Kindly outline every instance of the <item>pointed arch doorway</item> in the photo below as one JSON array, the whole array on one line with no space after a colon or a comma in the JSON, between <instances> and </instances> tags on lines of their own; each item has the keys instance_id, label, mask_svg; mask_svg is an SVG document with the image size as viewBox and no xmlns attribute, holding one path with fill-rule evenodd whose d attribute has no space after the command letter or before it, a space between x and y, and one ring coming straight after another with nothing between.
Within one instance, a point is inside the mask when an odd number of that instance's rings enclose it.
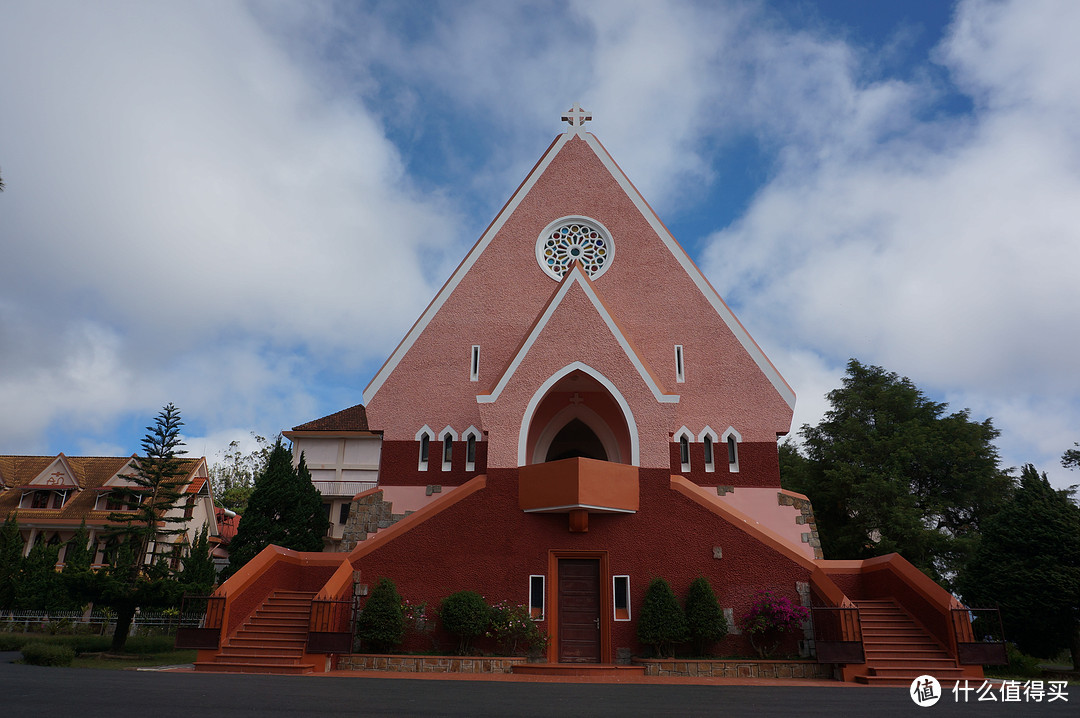
<instances>
[{"instance_id":1,"label":"pointed arch doorway","mask_svg":"<svg viewBox=\"0 0 1080 718\"><path fill-rule=\"evenodd\" d=\"M576 457L581 457L627 464L636 463L636 428L625 402L610 381L585 365L576 363L549 379L530 403L531 412L527 412L523 429L524 451L520 453L521 464L536 464Z\"/></svg>"}]
</instances>

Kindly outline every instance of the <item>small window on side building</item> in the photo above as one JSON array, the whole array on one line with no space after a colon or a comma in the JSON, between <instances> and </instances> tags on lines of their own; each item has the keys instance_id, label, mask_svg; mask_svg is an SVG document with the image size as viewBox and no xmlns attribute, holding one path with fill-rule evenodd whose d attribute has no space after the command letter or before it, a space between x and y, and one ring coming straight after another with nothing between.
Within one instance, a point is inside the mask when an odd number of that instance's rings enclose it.
<instances>
[{"instance_id":1,"label":"small window on side building","mask_svg":"<svg viewBox=\"0 0 1080 718\"><path fill-rule=\"evenodd\" d=\"M630 577L627 575L615 575L613 578L613 589L614 621L631 621L630 598Z\"/></svg>"},{"instance_id":2,"label":"small window on side building","mask_svg":"<svg viewBox=\"0 0 1080 718\"><path fill-rule=\"evenodd\" d=\"M529 580L529 605L530 615L532 619L537 621L544 620L545 596L545 576L541 575L530 575Z\"/></svg>"}]
</instances>

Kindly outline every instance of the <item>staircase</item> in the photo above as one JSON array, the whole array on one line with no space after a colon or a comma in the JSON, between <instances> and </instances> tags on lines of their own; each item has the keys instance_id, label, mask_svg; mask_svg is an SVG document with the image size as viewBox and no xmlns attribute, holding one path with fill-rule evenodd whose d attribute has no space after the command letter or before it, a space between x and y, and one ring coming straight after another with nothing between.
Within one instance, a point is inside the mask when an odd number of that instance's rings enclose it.
<instances>
[{"instance_id":1,"label":"staircase","mask_svg":"<svg viewBox=\"0 0 1080 718\"><path fill-rule=\"evenodd\" d=\"M929 674L943 683L962 678L962 669L940 644L891 599L853 601L859 609L867 673L854 676L855 681L864 684L891 686L908 686L918 675Z\"/></svg>"},{"instance_id":2,"label":"staircase","mask_svg":"<svg viewBox=\"0 0 1080 718\"><path fill-rule=\"evenodd\" d=\"M311 603L316 593L278 590L273 593L246 621L212 660L195 663L195 670L201 672L300 674L313 672L315 665L302 662L307 641Z\"/></svg>"}]
</instances>

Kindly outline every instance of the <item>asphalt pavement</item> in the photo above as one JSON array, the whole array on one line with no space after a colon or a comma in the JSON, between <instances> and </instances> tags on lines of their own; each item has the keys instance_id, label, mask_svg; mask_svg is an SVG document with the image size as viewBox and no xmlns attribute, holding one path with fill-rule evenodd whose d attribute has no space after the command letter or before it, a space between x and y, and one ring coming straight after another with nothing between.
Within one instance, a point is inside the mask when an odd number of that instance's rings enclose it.
<instances>
[{"instance_id":1,"label":"asphalt pavement","mask_svg":"<svg viewBox=\"0 0 1080 718\"><path fill-rule=\"evenodd\" d=\"M145 715L155 718L206 716L316 716L320 718L386 716L620 716L712 716L760 718L774 716L789 718L868 716L875 718L898 716L1079 716L1080 690L1074 690L1068 703L1039 704L985 703L956 704L948 694L933 707L916 707L904 688L625 684L595 683L525 683L501 681L419 680L365 676L332 677L318 676L225 675L178 672L119 671L40 667L10 663L18 654L0 654L0 714L5 718L74 716L85 718Z\"/></svg>"}]
</instances>

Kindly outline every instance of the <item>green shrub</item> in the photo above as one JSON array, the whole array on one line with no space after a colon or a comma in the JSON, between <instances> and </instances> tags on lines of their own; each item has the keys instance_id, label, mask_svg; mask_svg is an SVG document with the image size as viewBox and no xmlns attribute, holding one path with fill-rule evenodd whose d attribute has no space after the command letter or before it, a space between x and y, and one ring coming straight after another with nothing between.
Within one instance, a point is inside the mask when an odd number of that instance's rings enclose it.
<instances>
[{"instance_id":1,"label":"green shrub","mask_svg":"<svg viewBox=\"0 0 1080 718\"><path fill-rule=\"evenodd\" d=\"M458 655L467 655L472 638L484 634L490 623L491 612L483 597L474 591L458 591L443 600L438 611L440 621L444 629L459 638Z\"/></svg>"},{"instance_id":2,"label":"green shrub","mask_svg":"<svg viewBox=\"0 0 1080 718\"><path fill-rule=\"evenodd\" d=\"M516 655L545 648L547 643L547 635L532 618L528 606L502 601L490 607L490 635L493 636L501 651L506 655Z\"/></svg>"},{"instance_id":3,"label":"green shrub","mask_svg":"<svg viewBox=\"0 0 1080 718\"><path fill-rule=\"evenodd\" d=\"M728 625L722 609L705 577L699 577L690 584L685 605L686 618L689 634L694 646L695 654L702 657L706 655L710 646L724 637L728 631Z\"/></svg>"},{"instance_id":4,"label":"green shrub","mask_svg":"<svg viewBox=\"0 0 1080 718\"><path fill-rule=\"evenodd\" d=\"M1040 659L1025 654L1015 644L1010 642L1006 646L1008 665L1004 666L988 667L991 671L999 672L1010 676L1030 678L1038 678L1043 674L1040 665Z\"/></svg>"},{"instance_id":5,"label":"green shrub","mask_svg":"<svg viewBox=\"0 0 1080 718\"><path fill-rule=\"evenodd\" d=\"M376 651L389 651L399 645L404 638L405 624L401 598L393 581L388 578L382 578L372 592L358 618L356 632L358 637Z\"/></svg>"},{"instance_id":6,"label":"green shrub","mask_svg":"<svg viewBox=\"0 0 1080 718\"><path fill-rule=\"evenodd\" d=\"M70 666L75 656L75 651L70 647L49 643L35 641L26 644L21 649L24 661L29 664L41 666Z\"/></svg>"},{"instance_id":7,"label":"green shrub","mask_svg":"<svg viewBox=\"0 0 1080 718\"><path fill-rule=\"evenodd\" d=\"M655 578L648 587L637 624L637 635L640 642L652 647L656 656L662 658L674 654L674 645L686 641L689 637L686 617L667 581L661 578Z\"/></svg>"}]
</instances>

